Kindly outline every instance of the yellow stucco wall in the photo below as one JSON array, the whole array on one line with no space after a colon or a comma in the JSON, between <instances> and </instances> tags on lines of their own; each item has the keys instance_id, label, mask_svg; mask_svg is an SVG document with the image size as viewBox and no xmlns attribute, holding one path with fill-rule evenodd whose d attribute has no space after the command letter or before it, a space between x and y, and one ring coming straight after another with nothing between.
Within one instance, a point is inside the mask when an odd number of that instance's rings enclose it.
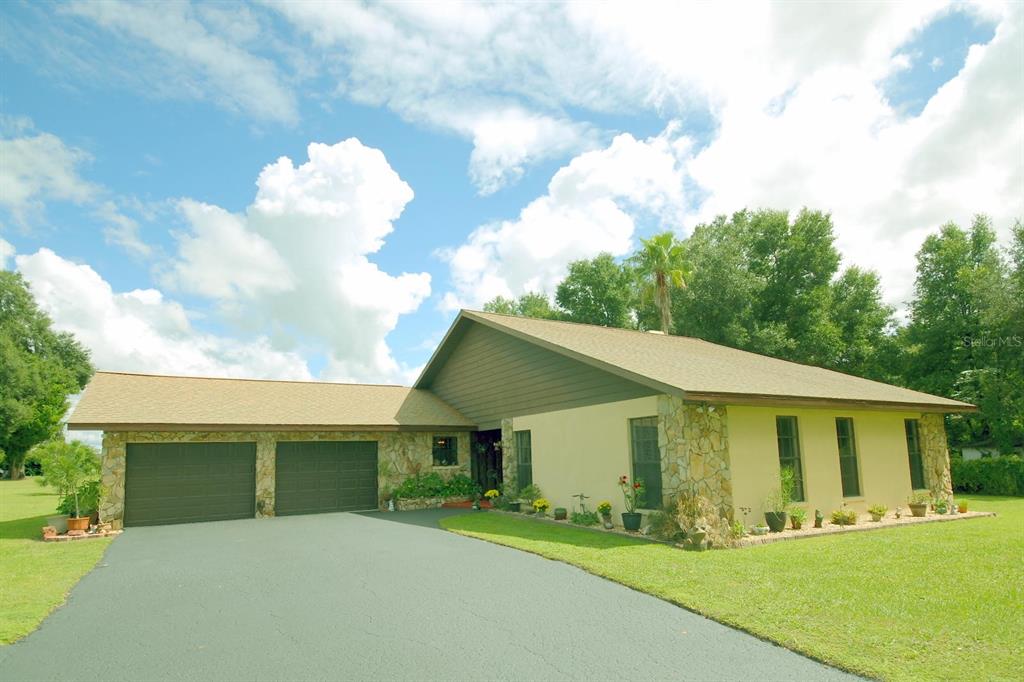
<instances>
[{"instance_id":1,"label":"yellow stucco wall","mask_svg":"<svg viewBox=\"0 0 1024 682\"><path fill-rule=\"evenodd\" d=\"M613 504L613 519L619 524L619 514L624 511L622 494L617 485L618 476L631 474L629 419L657 416L657 396L642 398L513 418L513 430L531 430L533 479L553 508L560 506L572 511L573 495L581 492L589 496L588 508L593 511L599 502L606 499Z\"/></svg>"},{"instance_id":2,"label":"yellow stucco wall","mask_svg":"<svg viewBox=\"0 0 1024 682\"><path fill-rule=\"evenodd\" d=\"M911 488L904 424L904 419L921 417L919 413L857 410L771 408L729 405L728 410L732 477L736 517L742 519L741 507L752 508L748 520L751 524L762 519L764 501L778 481L779 465L775 418L779 415L797 416L803 471L806 506L810 517L817 508L826 516L845 503L862 514L871 504L882 503L893 509L897 506L906 507ZM849 417L853 420L862 496L843 499L835 421L836 417Z\"/></svg>"}]
</instances>

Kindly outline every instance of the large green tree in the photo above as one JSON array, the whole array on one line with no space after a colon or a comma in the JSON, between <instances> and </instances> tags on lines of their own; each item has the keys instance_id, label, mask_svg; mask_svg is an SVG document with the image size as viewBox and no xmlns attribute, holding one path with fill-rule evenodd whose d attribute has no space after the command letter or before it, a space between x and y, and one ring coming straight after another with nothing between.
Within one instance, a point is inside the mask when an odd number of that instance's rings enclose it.
<instances>
[{"instance_id":1,"label":"large green tree","mask_svg":"<svg viewBox=\"0 0 1024 682\"><path fill-rule=\"evenodd\" d=\"M552 307L550 300L544 294L529 292L515 299L498 296L484 304L484 311L501 314L544 319L560 319L560 313Z\"/></svg>"},{"instance_id":2,"label":"large green tree","mask_svg":"<svg viewBox=\"0 0 1024 682\"><path fill-rule=\"evenodd\" d=\"M989 218L978 215L968 231L951 222L926 239L917 255L917 274L910 321L904 336L906 342L904 375L909 386L940 395L950 395L979 405L980 413L954 416L949 419L951 441L959 444L975 442L994 443L1006 450L1022 440L1024 432L1021 427L1024 400L1021 395L1023 347L1020 333L1021 301L1019 284L1021 227L1016 225L1008 262L1001 252Z\"/></svg>"},{"instance_id":3,"label":"large green tree","mask_svg":"<svg viewBox=\"0 0 1024 682\"><path fill-rule=\"evenodd\" d=\"M630 327L631 302L630 277L626 269L615 261L611 254L603 253L592 259L576 261L570 264L567 276L558 286L556 292L556 303L565 314L566 319L577 322L612 327Z\"/></svg>"},{"instance_id":4,"label":"large green tree","mask_svg":"<svg viewBox=\"0 0 1024 682\"><path fill-rule=\"evenodd\" d=\"M641 239L641 247L629 260L637 279L640 304L651 302L658 311L661 331L667 334L672 332L672 290L685 288L690 275L690 267L687 261L684 243L677 239L670 230L646 239Z\"/></svg>"},{"instance_id":5,"label":"large green tree","mask_svg":"<svg viewBox=\"0 0 1024 682\"><path fill-rule=\"evenodd\" d=\"M0 271L0 450L5 452L9 478L22 478L25 455L32 446L56 436L60 431L62 419L68 408L68 396L82 390L93 373L88 351L69 334L55 332L48 316L39 309L26 283L19 273Z\"/></svg>"},{"instance_id":6,"label":"large green tree","mask_svg":"<svg viewBox=\"0 0 1024 682\"><path fill-rule=\"evenodd\" d=\"M768 355L876 378L887 377L882 361L891 343L892 309L883 304L878 276L854 267L839 273L839 254L836 249L829 215L804 209L792 220L787 212L770 210L742 211L697 227L685 245L695 273L686 289L675 293L676 332Z\"/></svg>"}]
</instances>

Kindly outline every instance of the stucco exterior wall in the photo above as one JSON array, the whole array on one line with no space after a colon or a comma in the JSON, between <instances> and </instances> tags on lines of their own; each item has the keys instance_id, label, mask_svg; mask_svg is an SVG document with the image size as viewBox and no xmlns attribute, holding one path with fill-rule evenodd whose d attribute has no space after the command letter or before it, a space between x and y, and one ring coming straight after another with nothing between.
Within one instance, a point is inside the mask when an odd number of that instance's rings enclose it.
<instances>
[{"instance_id":1,"label":"stucco exterior wall","mask_svg":"<svg viewBox=\"0 0 1024 682\"><path fill-rule=\"evenodd\" d=\"M778 482L780 472L775 418L782 415L797 416L806 500L803 504L811 515L818 508L826 515L844 505L862 513L872 504L881 503L893 510L897 505L906 508L911 491L910 473L904 423L904 419L922 419L921 413L857 410L775 408L769 407L729 406L730 453L736 518L745 519L741 507L750 509L745 521L753 523L761 520L766 499ZM843 498L835 417L849 417L853 419L861 492L859 497ZM945 464L948 479L948 459Z\"/></svg>"},{"instance_id":2,"label":"stucco exterior wall","mask_svg":"<svg viewBox=\"0 0 1024 682\"><path fill-rule=\"evenodd\" d=\"M618 477L631 474L629 419L658 416L658 397L651 396L642 398L518 417L511 420L513 431L531 430L533 481L555 508L561 506L572 511L573 495L581 492L589 496L587 509L594 510L601 500L612 502L614 520L624 510L622 494L617 484ZM506 462L510 450L505 450Z\"/></svg>"},{"instance_id":3,"label":"stucco exterior wall","mask_svg":"<svg viewBox=\"0 0 1024 682\"><path fill-rule=\"evenodd\" d=\"M100 518L119 529L123 517L127 443L189 442L256 442L256 479L255 490L257 517L274 517L274 498L276 471L276 443L285 441L377 441L379 470L378 485L379 494L392 489L412 475L435 471L447 477L459 473L468 474L470 469L470 433L452 430L440 432L208 432L104 432L102 452ZM457 466L433 467L432 437L445 435L457 437Z\"/></svg>"}]
</instances>

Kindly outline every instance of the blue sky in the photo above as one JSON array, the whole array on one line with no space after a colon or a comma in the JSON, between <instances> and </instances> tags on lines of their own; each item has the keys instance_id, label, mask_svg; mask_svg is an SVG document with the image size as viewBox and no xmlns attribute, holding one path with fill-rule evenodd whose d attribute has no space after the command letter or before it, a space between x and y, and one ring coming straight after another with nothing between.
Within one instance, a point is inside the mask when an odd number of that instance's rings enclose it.
<instances>
[{"instance_id":1,"label":"blue sky","mask_svg":"<svg viewBox=\"0 0 1024 682\"><path fill-rule=\"evenodd\" d=\"M890 301L901 307L909 296L915 248L941 223L989 212L1004 233L1022 209L1021 15L1019 6L982 6L752 5L749 18L708 7L548 6L417 5L9 3L0 8L2 75L0 255L4 267L21 270L58 326L73 331L89 345L100 368L173 373L410 382L460 306L474 307L496 294L550 293L569 262L607 250L624 257L645 234L668 227L684 235L703 219L748 207L831 210L845 260L879 270ZM311 142L325 145L315 162L306 153Z\"/></svg>"}]
</instances>

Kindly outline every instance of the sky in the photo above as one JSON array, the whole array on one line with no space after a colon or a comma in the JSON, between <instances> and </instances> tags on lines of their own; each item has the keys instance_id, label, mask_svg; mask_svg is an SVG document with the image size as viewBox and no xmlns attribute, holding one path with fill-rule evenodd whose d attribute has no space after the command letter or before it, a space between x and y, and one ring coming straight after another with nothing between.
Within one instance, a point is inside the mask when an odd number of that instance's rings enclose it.
<instances>
[{"instance_id":1,"label":"sky","mask_svg":"<svg viewBox=\"0 0 1024 682\"><path fill-rule=\"evenodd\" d=\"M257 3L6 2L0 9L0 267L21 272L58 329L71 331L89 348L98 369L176 374L411 384L461 307L478 308L493 296L552 291L571 261L607 251L624 258L643 237L668 228L685 237L699 223L746 208L830 211L844 262L879 271L887 301L903 311L913 291L914 255L925 237L950 220L966 226L977 213L989 214L1002 240L1024 212L1024 3L802 3L350 4L268 1Z\"/></svg>"}]
</instances>

